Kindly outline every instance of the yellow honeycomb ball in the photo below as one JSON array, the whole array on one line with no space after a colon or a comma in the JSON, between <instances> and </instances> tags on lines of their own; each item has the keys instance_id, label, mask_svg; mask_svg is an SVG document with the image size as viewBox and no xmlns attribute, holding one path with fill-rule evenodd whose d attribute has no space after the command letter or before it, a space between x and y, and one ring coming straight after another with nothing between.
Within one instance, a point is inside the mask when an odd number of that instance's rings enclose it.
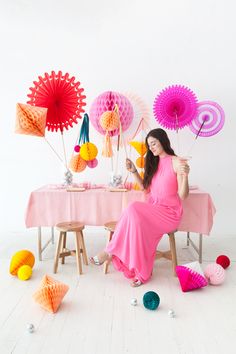
<instances>
[{"instance_id":1,"label":"yellow honeycomb ball","mask_svg":"<svg viewBox=\"0 0 236 354\"><path fill-rule=\"evenodd\" d=\"M32 269L33 267L35 262L35 258L32 252L31 252L27 250L23 250L16 252L13 256L11 260L10 267L10 272L12 275L16 275L19 268L24 265L29 265Z\"/></svg>"},{"instance_id":2,"label":"yellow honeycomb ball","mask_svg":"<svg viewBox=\"0 0 236 354\"><path fill-rule=\"evenodd\" d=\"M18 270L17 275L19 279L24 281L30 279L30 278L32 274L32 268L28 265L25 265L21 266Z\"/></svg>"},{"instance_id":3,"label":"yellow honeycomb ball","mask_svg":"<svg viewBox=\"0 0 236 354\"><path fill-rule=\"evenodd\" d=\"M82 158L86 161L94 160L96 157L98 153L98 149L97 148L93 143L87 142L82 145L80 149L80 154Z\"/></svg>"}]
</instances>

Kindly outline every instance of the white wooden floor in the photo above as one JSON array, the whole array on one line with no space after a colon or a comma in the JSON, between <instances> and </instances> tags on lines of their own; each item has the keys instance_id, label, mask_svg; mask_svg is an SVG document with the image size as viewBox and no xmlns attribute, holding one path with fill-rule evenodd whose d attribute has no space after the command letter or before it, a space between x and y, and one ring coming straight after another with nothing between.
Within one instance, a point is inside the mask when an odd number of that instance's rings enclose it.
<instances>
[{"instance_id":1,"label":"white wooden floor","mask_svg":"<svg viewBox=\"0 0 236 354\"><path fill-rule=\"evenodd\" d=\"M235 261L236 257L236 237L216 236L204 237L203 268L220 254L227 254L231 259L231 266L227 270L227 278L222 286L211 286L187 293L181 291L177 278L173 277L170 262L164 259L156 262L153 276L150 282L138 288L131 288L127 279L110 267L110 273L104 276L102 268L91 265L84 267L84 274L79 277L76 273L75 258L67 258L67 263L63 266L59 265L59 272L55 276L52 271L55 245L50 245L45 252L42 263L36 260L32 278L24 283L8 273L11 255L21 249L31 249L37 257L37 244L36 229L19 232L1 233L0 254L0 354L15 353L13 354L27 353L31 354L44 353L49 354L54 353L105 354L122 353L137 354L194 354L236 354L236 309L235 305L236 293ZM69 285L70 289L57 313L53 315L43 310L32 300L32 295L37 288L44 274L48 274ZM84 233L88 254L93 255L105 245L105 234L102 229L90 228ZM179 264L197 260L194 251L186 248L184 234L178 233L177 238L177 245ZM149 290L157 291L161 300L158 311L147 311L142 304L142 296ZM27 332L27 323L32 323L35 327L35 332L31 334ZM168 239L165 235L159 249L166 249ZM168 318L168 312L171 308L176 312L176 318ZM131 298L137 298L139 304L135 307L130 305ZM45 229L46 234L50 230Z\"/></svg>"}]
</instances>

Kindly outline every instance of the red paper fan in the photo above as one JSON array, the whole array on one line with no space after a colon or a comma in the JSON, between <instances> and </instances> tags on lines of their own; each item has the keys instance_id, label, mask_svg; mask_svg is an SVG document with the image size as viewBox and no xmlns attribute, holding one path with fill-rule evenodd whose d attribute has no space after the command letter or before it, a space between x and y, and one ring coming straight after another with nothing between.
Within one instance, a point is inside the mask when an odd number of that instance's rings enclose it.
<instances>
[{"instance_id":1,"label":"red paper fan","mask_svg":"<svg viewBox=\"0 0 236 354\"><path fill-rule=\"evenodd\" d=\"M34 81L34 87L30 87L31 93L27 95L30 99L27 103L35 106L48 108L46 126L49 131L56 131L59 129L62 133L64 128L72 127L73 123L77 124L77 120L81 118L83 113L85 112L83 108L86 104L83 100L87 97L83 93L84 89L80 87L80 82L75 82L75 77L70 78L68 72L64 76L60 70L57 75L53 70L51 74L45 73L44 77L40 76L38 77L39 81Z\"/></svg>"}]
</instances>

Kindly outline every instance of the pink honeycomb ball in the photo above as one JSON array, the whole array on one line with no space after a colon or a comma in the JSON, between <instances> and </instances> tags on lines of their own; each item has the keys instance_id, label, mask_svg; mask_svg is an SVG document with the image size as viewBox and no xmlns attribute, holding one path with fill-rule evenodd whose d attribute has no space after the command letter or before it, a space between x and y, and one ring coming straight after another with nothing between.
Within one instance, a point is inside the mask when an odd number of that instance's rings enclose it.
<instances>
[{"instance_id":1,"label":"pink honeycomb ball","mask_svg":"<svg viewBox=\"0 0 236 354\"><path fill-rule=\"evenodd\" d=\"M94 168L98 165L98 161L95 157L95 159L88 161L87 162L87 166L90 168Z\"/></svg>"},{"instance_id":2,"label":"pink honeycomb ball","mask_svg":"<svg viewBox=\"0 0 236 354\"><path fill-rule=\"evenodd\" d=\"M210 284L215 285L219 285L223 283L225 278L225 272L224 268L220 265L216 263L211 263L205 268L204 273L205 276Z\"/></svg>"},{"instance_id":3,"label":"pink honeycomb ball","mask_svg":"<svg viewBox=\"0 0 236 354\"><path fill-rule=\"evenodd\" d=\"M119 115L121 123L122 129L124 132L129 128L132 122L134 115L133 107L127 97L119 93L112 91L106 91L98 96L92 103L89 116L90 117L90 121L96 130L101 134L105 135L106 131L101 127L100 122L100 118L103 113L107 111L113 111L115 107L115 104L117 104L119 111ZM119 129L115 129L110 132L110 136L119 135Z\"/></svg>"},{"instance_id":4,"label":"pink honeycomb ball","mask_svg":"<svg viewBox=\"0 0 236 354\"><path fill-rule=\"evenodd\" d=\"M79 153L80 149L80 147L81 146L77 145L74 147L74 151L78 153Z\"/></svg>"}]
</instances>

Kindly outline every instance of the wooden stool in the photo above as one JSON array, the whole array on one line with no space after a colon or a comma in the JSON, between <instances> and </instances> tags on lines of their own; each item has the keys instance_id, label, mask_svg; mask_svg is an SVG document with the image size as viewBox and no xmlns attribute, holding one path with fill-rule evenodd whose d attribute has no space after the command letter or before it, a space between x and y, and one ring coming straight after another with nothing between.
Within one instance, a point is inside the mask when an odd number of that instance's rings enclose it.
<instances>
[{"instance_id":1,"label":"wooden stool","mask_svg":"<svg viewBox=\"0 0 236 354\"><path fill-rule=\"evenodd\" d=\"M72 221L70 222L66 222L60 223L56 225L56 229L60 232L56 251L54 261L54 273L57 273L59 258L62 258L62 264L66 263L65 262L65 257L70 256L76 256L77 265L78 273L82 275L82 271L81 252L82 254L84 265L88 265L88 261L86 251L83 234L82 230L84 229L84 225L79 222ZM66 248L67 232L75 232L75 246L76 250L70 250Z\"/></svg>"},{"instance_id":2,"label":"wooden stool","mask_svg":"<svg viewBox=\"0 0 236 354\"><path fill-rule=\"evenodd\" d=\"M176 272L175 268L177 265L177 257L175 239L175 232L172 232L168 233L169 238L170 250L164 252L158 251L156 251L156 259L163 258L165 258L172 261L172 265L173 273L176 277Z\"/></svg>"},{"instance_id":3,"label":"wooden stool","mask_svg":"<svg viewBox=\"0 0 236 354\"><path fill-rule=\"evenodd\" d=\"M118 222L111 221L113 222L108 222L104 224L105 229L110 232L109 233L107 244L111 241L113 234L115 230L116 224ZM104 274L107 274L109 265L109 263L107 260L105 263L104 261L104 266L103 271L104 269Z\"/></svg>"}]
</instances>

